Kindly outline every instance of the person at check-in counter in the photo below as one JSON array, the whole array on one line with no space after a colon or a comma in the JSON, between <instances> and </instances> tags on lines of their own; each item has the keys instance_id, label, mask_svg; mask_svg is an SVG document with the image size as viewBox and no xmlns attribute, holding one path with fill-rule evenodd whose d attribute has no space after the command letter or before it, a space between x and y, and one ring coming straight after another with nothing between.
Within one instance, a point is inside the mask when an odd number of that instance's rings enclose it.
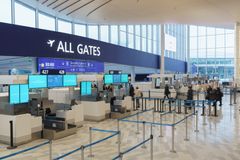
<instances>
[{"instance_id":1,"label":"person at check-in counter","mask_svg":"<svg viewBox=\"0 0 240 160\"><path fill-rule=\"evenodd\" d=\"M136 107L137 109L140 108L140 99L139 98L143 96L142 92L137 85L135 92L135 97L137 98L136 101Z\"/></svg>"},{"instance_id":2,"label":"person at check-in counter","mask_svg":"<svg viewBox=\"0 0 240 160\"><path fill-rule=\"evenodd\" d=\"M135 92L134 89L133 85L132 84L130 85L129 94L132 98L132 100L133 100Z\"/></svg>"}]
</instances>

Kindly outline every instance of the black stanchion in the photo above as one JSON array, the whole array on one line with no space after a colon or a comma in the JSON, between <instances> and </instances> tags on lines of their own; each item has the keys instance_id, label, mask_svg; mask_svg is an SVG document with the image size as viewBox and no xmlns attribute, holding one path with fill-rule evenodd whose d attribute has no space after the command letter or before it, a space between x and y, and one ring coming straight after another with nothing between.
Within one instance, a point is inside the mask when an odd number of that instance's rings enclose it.
<instances>
[{"instance_id":1,"label":"black stanchion","mask_svg":"<svg viewBox=\"0 0 240 160\"><path fill-rule=\"evenodd\" d=\"M135 111L136 110L135 99L134 97L133 99L133 110Z\"/></svg>"},{"instance_id":2,"label":"black stanchion","mask_svg":"<svg viewBox=\"0 0 240 160\"><path fill-rule=\"evenodd\" d=\"M16 146L14 146L13 141L13 121L9 121L10 125L10 146L6 148L9 149L14 149L18 147Z\"/></svg>"},{"instance_id":3,"label":"black stanchion","mask_svg":"<svg viewBox=\"0 0 240 160\"><path fill-rule=\"evenodd\" d=\"M144 106L143 101L143 97L141 98L142 100L142 112L143 110L143 104Z\"/></svg>"},{"instance_id":4,"label":"black stanchion","mask_svg":"<svg viewBox=\"0 0 240 160\"><path fill-rule=\"evenodd\" d=\"M161 104L159 99L157 99L157 112L161 112Z\"/></svg>"},{"instance_id":5,"label":"black stanchion","mask_svg":"<svg viewBox=\"0 0 240 160\"><path fill-rule=\"evenodd\" d=\"M144 99L145 103L145 110L147 110L146 98Z\"/></svg>"},{"instance_id":6,"label":"black stanchion","mask_svg":"<svg viewBox=\"0 0 240 160\"><path fill-rule=\"evenodd\" d=\"M202 114L200 115L204 116L205 114L205 104L203 100L202 105Z\"/></svg>"},{"instance_id":7,"label":"black stanchion","mask_svg":"<svg viewBox=\"0 0 240 160\"><path fill-rule=\"evenodd\" d=\"M150 89L148 94L149 96L149 100L151 98L151 94Z\"/></svg>"}]
</instances>

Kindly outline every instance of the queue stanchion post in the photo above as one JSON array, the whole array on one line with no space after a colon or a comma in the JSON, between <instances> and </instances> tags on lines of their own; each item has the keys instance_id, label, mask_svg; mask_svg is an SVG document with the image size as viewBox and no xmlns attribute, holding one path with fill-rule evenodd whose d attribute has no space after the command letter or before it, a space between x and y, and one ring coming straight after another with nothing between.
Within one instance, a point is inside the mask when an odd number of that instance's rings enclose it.
<instances>
[{"instance_id":1,"label":"queue stanchion post","mask_svg":"<svg viewBox=\"0 0 240 160\"><path fill-rule=\"evenodd\" d=\"M140 134L139 129L139 112L137 112L137 129L136 134Z\"/></svg>"},{"instance_id":2,"label":"queue stanchion post","mask_svg":"<svg viewBox=\"0 0 240 160\"><path fill-rule=\"evenodd\" d=\"M150 149L150 159L153 160L153 135L151 133L150 138L150 146L151 144Z\"/></svg>"},{"instance_id":3,"label":"queue stanchion post","mask_svg":"<svg viewBox=\"0 0 240 160\"><path fill-rule=\"evenodd\" d=\"M121 152L121 131L118 131L118 153L120 156Z\"/></svg>"},{"instance_id":4,"label":"queue stanchion post","mask_svg":"<svg viewBox=\"0 0 240 160\"><path fill-rule=\"evenodd\" d=\"M209 105L209 116L211 116L211 101L210 100L208 101Z\"/></svg>"},{"instance_id":5,"label":"queue stanchion post","mask_svg":"<svg viewBox=\"0 0 240 160\"><path fill-rule=\"evenodd\" d=\"M175 126L173 123L172 128L172 146L171 151L172 153L176 153L175 149L175 145L174 147L175 143L175 136L174 138L175 134Z\"/></svg>"},{"instance_id":6,"label":"queue stanchion post","mask_svg":"<svg viewBox=\"0 0 240 160\"><path fill-rule=\"evenodd\" d=\"M196 111L195 118L195 132L199 132L198 125L198 111Z\"/></svg>"},{"instance_id":7,"label":"queue stanchion post","mask_svg":"<svg viewBox=\"0 0 240 160\"><path fill-rule=\"evenodd\" d=\"M146 98L144 98L145 106L145 112L147 109L147 105L146 100L147 102Z\"/></svg>"},{"instance_id":8,"label":"queue stanchion post","mask_svg":"<svg viewBox=\"0 0 240 160\"><path fill-rule=\"evenodd\" d=\"M7 149L14 149L18 147L14 145L13 140L13 121L11 121L13 120L9 121L10 127L10 146L7 147Z\"/></svg>"},{"instance_id":9,"label":"queue stanchion post","mask_svg":"<svg viewBox=\"0 0 240 160\"><path fill-rule=\"evenodd\" d=\"M49 143L49 160L50 160L54 159L52 157L52 140L50 138Z\"/></svg>"},{"instance_id":10,"label":"queue stanchion post","mask_svg":"<svg viewBox=\"0 0 240 160\"><path fill-rule=\"evenodd\" d=\"M162 105L161 102L158 102L161 100L157 99L157 112L161 112L162 111L161 107L162 109Z\"/></svg>"},{"instance_id":11,"label":"queue stanchion post","mask_svg":"<svg viewBox=\"0 0 240 160\"><path fill-rule=\"evenodd\" d=\"M152 112L152 123L156 122L155 121L154 110Z\"/></svg>"},{"instance_id":12,"label":"queue stanchion post","mask_svg":"<svg viewBox=\"0 0 240 160\"><path fill-rule=\"evenodd\" d=\"M162 118L162 116L164 115L160 114L160 133L159 137L163 137L163 131Z\"/></svg>"},{"instance_id":13,"label":"queue stanchion post","mask_svg":"<svg viewBox=\"0 0 240 160\"><path fill-rule=\"evenodd\" d=\"M230 105L232 105L232 89L230 89Z\"/></svg>"},{"instance_id":14,"label":"queue stanchion post","mask_svg":"<svg viewBox=\"0 0 240 160\"><path fill-rule=\"evenodd\" d=\"M145 141L145 121L141 122L143 123L143 141ZM143 149L147 149L146 148L145 142L142 146Z\"/></svg>"},{"instance_id":15,"label":"queue stanchion post","mask_svg":"<svg viewBox=\"0 0 240 160\"><path fill-rule=\"evenodd\" d=\"M200 115L205 116L205 103L203 99L202 104L202 114Z\"/></svg>"},{"instance_id":16,"label":"queue stanchion post","mask_svg":"<svg viewBox=\"0 0 240 160\"><path fill-rule=\"evenodd\" d=\"M206 115L203 115L203 125L207 125L206 120Z\"/></svg>"},{"instance_id":17,"label":"queue stanchion post","mask_svg":"<svg viewBox=\"0 0 240 160\"><path fill-rule=\"evenodd\" d=\"M156 99L154 97L154 111L156 112L157 111L156 108Z\"/></svg>"},{"instance_id":18,"label":"queue stanchion post","mask_svg":"<svg viewBox=\"0 0 240 160\"><path fill-rule=\"evenodd\" d=\"M89 127L89 144L92 144L92 127ZM89 149L89 153L88 157L94 157L93 153L92 152L92 145L90 145Z\"/></svg>"},{"instance_id":19,"label":"queue stanchion post","mask_svg":"<svg viewBox=\"0 0 240 160\"><path fill-rule=\"evenodd\" d=\"M144 105L143 97L141 97L142 102L142 111L144 111L144 110L143 107L144 108L143 104Z\"/></svg>"},{"instance_id":20,"label":"queue stanchion post","mask_svg":"<svg viewBox=\"0 0 240 160\"><path fill-rule=\"evenodd\" d=\"M235 86L234 91L234 104L236 104L236 98L237 90Z\"/></svg>"},{"instance_id":21,"label":"queue stanchion post","mask_svg":"<svg viewBox=\"0 0 240 160\"><path fill-rule=\"evenodd\" d=\"M135 103L135 98L134 97L132 98L133 102L133 109L135 112L136 108Z\"/></svg>"},{"instance_id":22,"label":"queue stanchion post","mask_svg":"<svg viewBox=\"0 0 240 160\"><path fill-rule=\"evenodd\" d=\"M85 148L82 144L81 149L81 160L84 160L84 150Z\"/></svg>"},{"instance_id":23,"label":"queue stanchion post","mask_svg":"<svg viewBox=\"0 0 240 160\"><path fill-rule=\"evenodd\" d=\"M185 120L185 139L183 140L188 141L189 141L188 134L188 118L186 114L184 114Z\"/></svg>"},{"instance_id":24,"label":"queue stanchion post","mask_svg":"<svg viewBox=\"0 0 240 160\"><path fill-rule=\"evenodd\" d=\"M150 135L154 134L153 133L153 125L151 123L150 128Z\"/></svg>"}]
</instances>

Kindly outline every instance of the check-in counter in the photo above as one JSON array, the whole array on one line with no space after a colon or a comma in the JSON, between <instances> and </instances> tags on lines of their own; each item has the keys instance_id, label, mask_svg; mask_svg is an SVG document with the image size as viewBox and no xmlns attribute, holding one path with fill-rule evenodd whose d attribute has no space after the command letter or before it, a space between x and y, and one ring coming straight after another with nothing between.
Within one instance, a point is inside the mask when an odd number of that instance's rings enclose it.
<instances>
[{"instance_id":1,"label":"check-in counter","mask_svg":"<svg viewBox=\"0 0 240 160\"><path fill-rule=\"evenodd\" d=\"M78 127L82 126L84 120L83 111L83 105L79 104L80 105L75 105L71 107L71 110L57 110L56 113L56 117L60 118L64 118L67 123L69 124L73 124L77 126Z\"/></svg>"},{"instance_id":2,"label":"check-in counter","mask_svg":"<svg viewBox=\"0 0 240 160\"><path fill-rule=\"evenodd\" d=\"M124 97L124 100L122 102L122 107L123 107L127 108L125 109L131 111L133 108L133 104L132 97L128 96Z\"/></svg>"},{"instance_id":3,"label":"check-in counter","mask_svg":"<svg viewBox=\"0 0 240 160\"><path fill-rule=\"evenodd\" d=\"M99 121L101 121L105 119L106 113L110 111L110 104L106 103L104 102L106 101L82 101L81 104L83 105L84 109L84 120Z\"/></svg>"},{"instance_id":4,"label":"check-in counter","mask_svg":"<svg viewBox=\"0 0 240 160\"><path fill-rule=\"evenodd\" d=\"M29 114L15 115L2 115L1 113L0 118L0 123L1 121L0 130L0 142L8 144L10 143L10 125L9 121L13 121L13 139L14 145L20 145L28 142L32 140L32 134L34 133L42 130L42 118L40 117L33 117Z\"/></svg>"}]
</instances>

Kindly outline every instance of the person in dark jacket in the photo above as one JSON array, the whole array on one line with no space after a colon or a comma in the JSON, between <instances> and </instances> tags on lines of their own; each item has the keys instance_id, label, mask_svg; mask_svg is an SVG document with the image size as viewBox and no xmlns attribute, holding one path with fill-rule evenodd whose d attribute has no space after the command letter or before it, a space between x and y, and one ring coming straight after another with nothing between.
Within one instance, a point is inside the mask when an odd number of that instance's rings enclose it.
<instances>
[{"instance_id":1,"label":"person in dark jacket","mask_svg":"<svg viewBox=\"0 0 240 160\"><path fill-rule=\"evenodd\" d=\"M135 92L133 85L131 83L129 91L129 97L130 95L133 99Z\"/></svg>"},{"instance_id":2,"label":"person in dark jacket","mask_svg":"<svg viewBox=\"0 0 240 160\"><path fill-rule=\"evenodd\" d=\"M223 94L220 88L221 87L217 87L216 94L216 101L219 101L220 105L219 103L219 106L222 106L222 100Z\"/></svg>"},{"instance_id":3,"label":"person in dark jacket","mask_svg":"<svg viewBox=\"0 0 240 160\"><path fill-rule=\"evenodd\" d=\"M169 98L170 94L169 86L167 84L165 85L164 94L164 99L167 98L169 99L170 97Z\"/></svg>"},{"instance_id":4,"label":"person in dark jacket","mask_svg":"<svg viewBox=\"0 0 240 160\"><path fill-rule=\"evenodd\" d=\"M193 100L193 91L192 86L189 86L187 94L187 100Z\"/></svg>"}]
</instances>

